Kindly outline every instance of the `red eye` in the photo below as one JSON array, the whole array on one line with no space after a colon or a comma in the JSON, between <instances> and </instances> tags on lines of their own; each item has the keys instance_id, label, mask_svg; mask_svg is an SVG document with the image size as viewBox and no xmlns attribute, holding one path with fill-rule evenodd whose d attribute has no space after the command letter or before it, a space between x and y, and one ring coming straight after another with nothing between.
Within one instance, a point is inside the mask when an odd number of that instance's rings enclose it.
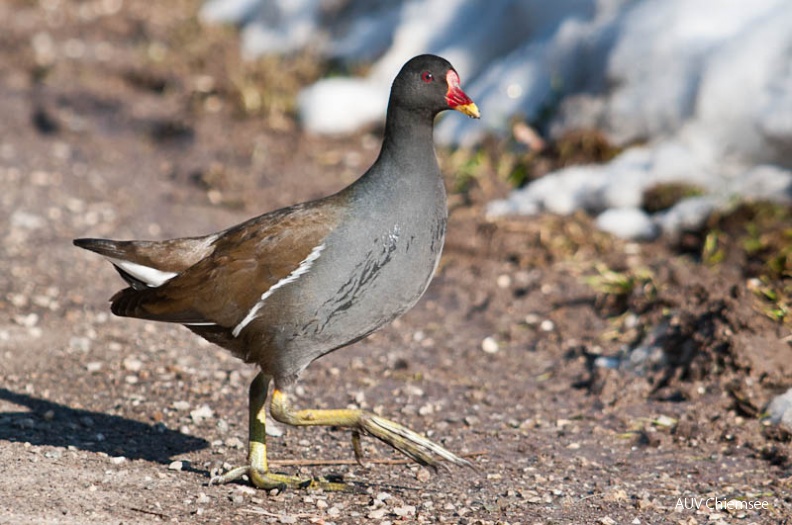
<instances>
[{"instance_id":1,"label":"red eye","mask_svg":"<svg viewBox=\"0 0 792 525\"><path fill-rule=\"evenodd\" d=\"M425 71L421 74L421 79L426 83L431 83L434 79L434 77L431 72Z\"/></svg>"}]
</instances>

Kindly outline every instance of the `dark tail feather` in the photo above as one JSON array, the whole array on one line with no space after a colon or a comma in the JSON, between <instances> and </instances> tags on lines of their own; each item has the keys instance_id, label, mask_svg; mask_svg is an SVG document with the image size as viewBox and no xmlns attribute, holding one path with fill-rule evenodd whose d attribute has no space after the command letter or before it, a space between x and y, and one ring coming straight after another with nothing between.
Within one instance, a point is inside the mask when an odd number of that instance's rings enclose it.
<instances>
[{"instance_id":1,"label":"dark tail feather","mask_svg":"<svg viewBox=\"0 0 792 525\"><path fill-rule=\"evenodd\" d=\"M147 288L139 290L130 287L117 292L111 299L111 310L116 316L131 317L156 321L184 324L210 322L199 313L188 308L171 310L167 307L172 306L166 295L162 294L159 288Z\"/></svg>"},{"instance_id":2,"label":"dark tail feather","mask_svg":"<svg viewBox=\"0 0 792 525\"><path fill-rule=\"evenodd\" d=\"M129 317L140 317L147 318L141 315L143 309L141 305L145 297L145 291L137 290L133 288L126 288L116 293L111 299L111 309L112 313L118 316Z\"/></svg>"},{"instance_id":3,"label":"dark tail feather","mask_svg":"<svg viewBox=\"0 0 792 525\"><path fill-rule=\"evenodd\" d=\"M97 253L104 256L122 258L122 254L119 248L119 241L115 241L104 239L82 238L73 240L73 244L78 247ZM118 266L114 265L113 266L123 279L135 290L141 290L149 287L146 283L128 273Z\"/></svg>"},{"instance_id":4,"label":"dark tail feather","mask_svg":"<svg viewBox=\"0 0 792 525\"><path fill-rule=\"evenodd\" d=\"M74 239L73 244L78 247L97 253L101 255L113 257L114 256L119 256L118 241L115 241L106 239L84 238L79 239Z\"/></svg>"}]
</instances>

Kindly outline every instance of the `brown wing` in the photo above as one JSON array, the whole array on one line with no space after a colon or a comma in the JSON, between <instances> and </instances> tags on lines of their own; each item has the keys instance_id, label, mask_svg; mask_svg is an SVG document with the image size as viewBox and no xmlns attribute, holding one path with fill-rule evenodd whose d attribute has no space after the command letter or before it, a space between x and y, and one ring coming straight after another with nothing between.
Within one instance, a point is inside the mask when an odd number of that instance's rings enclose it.
<instances>
[{"instance_id":1,"label":"brown wing","mask_svg":"<svg viewBox=\"0 0 792 525\"><path fill-rule=\"evenodd\" d=\"M116 315L187 324L211 323L230 328L239 323L267 290L296 269L315 247L321 244L340 219L340 208L331 201L325 200L276 211L248 221L224 232L214 241L212 252L161 286L139 290L128 288L116 294L112 300L112 310Z\"/></svg>"}]
</instances>

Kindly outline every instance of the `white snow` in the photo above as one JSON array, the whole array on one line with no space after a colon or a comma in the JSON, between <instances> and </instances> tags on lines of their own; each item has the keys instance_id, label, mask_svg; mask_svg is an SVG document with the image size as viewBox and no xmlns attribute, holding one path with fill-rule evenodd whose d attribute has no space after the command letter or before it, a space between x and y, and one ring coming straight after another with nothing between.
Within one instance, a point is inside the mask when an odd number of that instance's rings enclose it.
<instances>
[{"instance_id":1,"label":"white snow","mask_svg":"<svg viewBox=\"0 0 792 525\"><path fill-rule=\"evenodd\" d=\"M265 53L282 53L294 51L312 43L317 34L317 25L319 21L320 0L208 0L200 12L200 17L204 22L243 23L242 36L242 49L245 56L253 56Z\"/></svg>"},{"instance_id":2,"label":"white snow","mask_svg":"<svg viewBox=\"0 0 792 525\"><path fill-rule=\"evenodd\" d=\"M613 208L607 210L598 216L596 222L599 229L613 234L620 237L634 239L653 239L656 235L656 226L648 214L639 209L633 208Z\"/></svg>"},{"instance_id":3,"label":"white snow","mask_svg":"<svg viewBox=\"0 0 792 525\"><path fill-rule=\"evenodd\" d=\"M300 118L303 127L315 133L330 134L350 133L356 131L360 126L379 121L386 110L389 87L347 78L329 78L305 89L298 95L298 103L301 109Z\"/></svg>"},{"instance_id":4,"label":"white snow","mask_svg":"<svg viewBox=\"0 0 792 525\"><path fill-rule=\"evenodd\" d=\"M515 117L531 122L550 114L540 131L555 136L576 128L598 128L616 145L643 144L627 150L605 166L575 166L552 173L488 207L489 214L554 212L564 214L582 208L596 214L617 209L597 221L602 227L628 238L643 238L663 232L672 235L702 223L713 210L733 204L736 196L792 202L792 1L775 0L417 0L323 2L318 0L209 0L202 13L203 19L243 24L243 48L250 53L282 53L308 47L345 62L374 61L365 79L335 78L320 81L299 95L300 118L306 130L317 133L347 133L383 118L389 85L403 63L413 55L429 52L447 57L459 71L464 89L479 105L483 119L443 118L435 135L444 144L474 145L487 133L508 136ZM662 182L691 182L709 192L706 196L680 202L676 207L650 218L638 209L645 189Z\"/></svg>"}]
</instances>

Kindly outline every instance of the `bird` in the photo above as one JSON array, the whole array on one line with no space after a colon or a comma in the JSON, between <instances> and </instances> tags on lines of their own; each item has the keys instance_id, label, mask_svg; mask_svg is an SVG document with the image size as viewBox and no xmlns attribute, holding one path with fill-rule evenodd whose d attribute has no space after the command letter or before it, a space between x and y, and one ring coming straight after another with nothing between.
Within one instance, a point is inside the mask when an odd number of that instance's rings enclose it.
<instances>
[{"instance_id":1,"label":"bird","mask_svg":"<svg viewBox=\"0 0 792 525\"><path fill-rule=\"evenodd\" d=\"M458 73L446 59L425 53L407 61L392 82L380 154L368 170L348 186L334 194L260 215L215 234L158 241L81 238L73 241L76 246L105 256L129 286L111 297L111 311L118 316L182 324L191 331L259 368L249 388L249 435L247 464L210 478L210 484L227 483L245 478L260 489L312 488L346 491L348 483L320 477L302 477L269 470L266 446L266 407L271 382L273 386L269 407L273 419L293 426L330 426L350 429L355 457L361 462L360 435L374 437L423 466L473 466L470 462L404 426L375 414L356 409L298 409L291 404L299 375L317 358L356 342L399 317L415 305L426 290L440 260L447 224L447 197L433 142L434 120L439 113L449 109L479 119L479 109L461 87Z\"/></svg>"}]
</instances>

